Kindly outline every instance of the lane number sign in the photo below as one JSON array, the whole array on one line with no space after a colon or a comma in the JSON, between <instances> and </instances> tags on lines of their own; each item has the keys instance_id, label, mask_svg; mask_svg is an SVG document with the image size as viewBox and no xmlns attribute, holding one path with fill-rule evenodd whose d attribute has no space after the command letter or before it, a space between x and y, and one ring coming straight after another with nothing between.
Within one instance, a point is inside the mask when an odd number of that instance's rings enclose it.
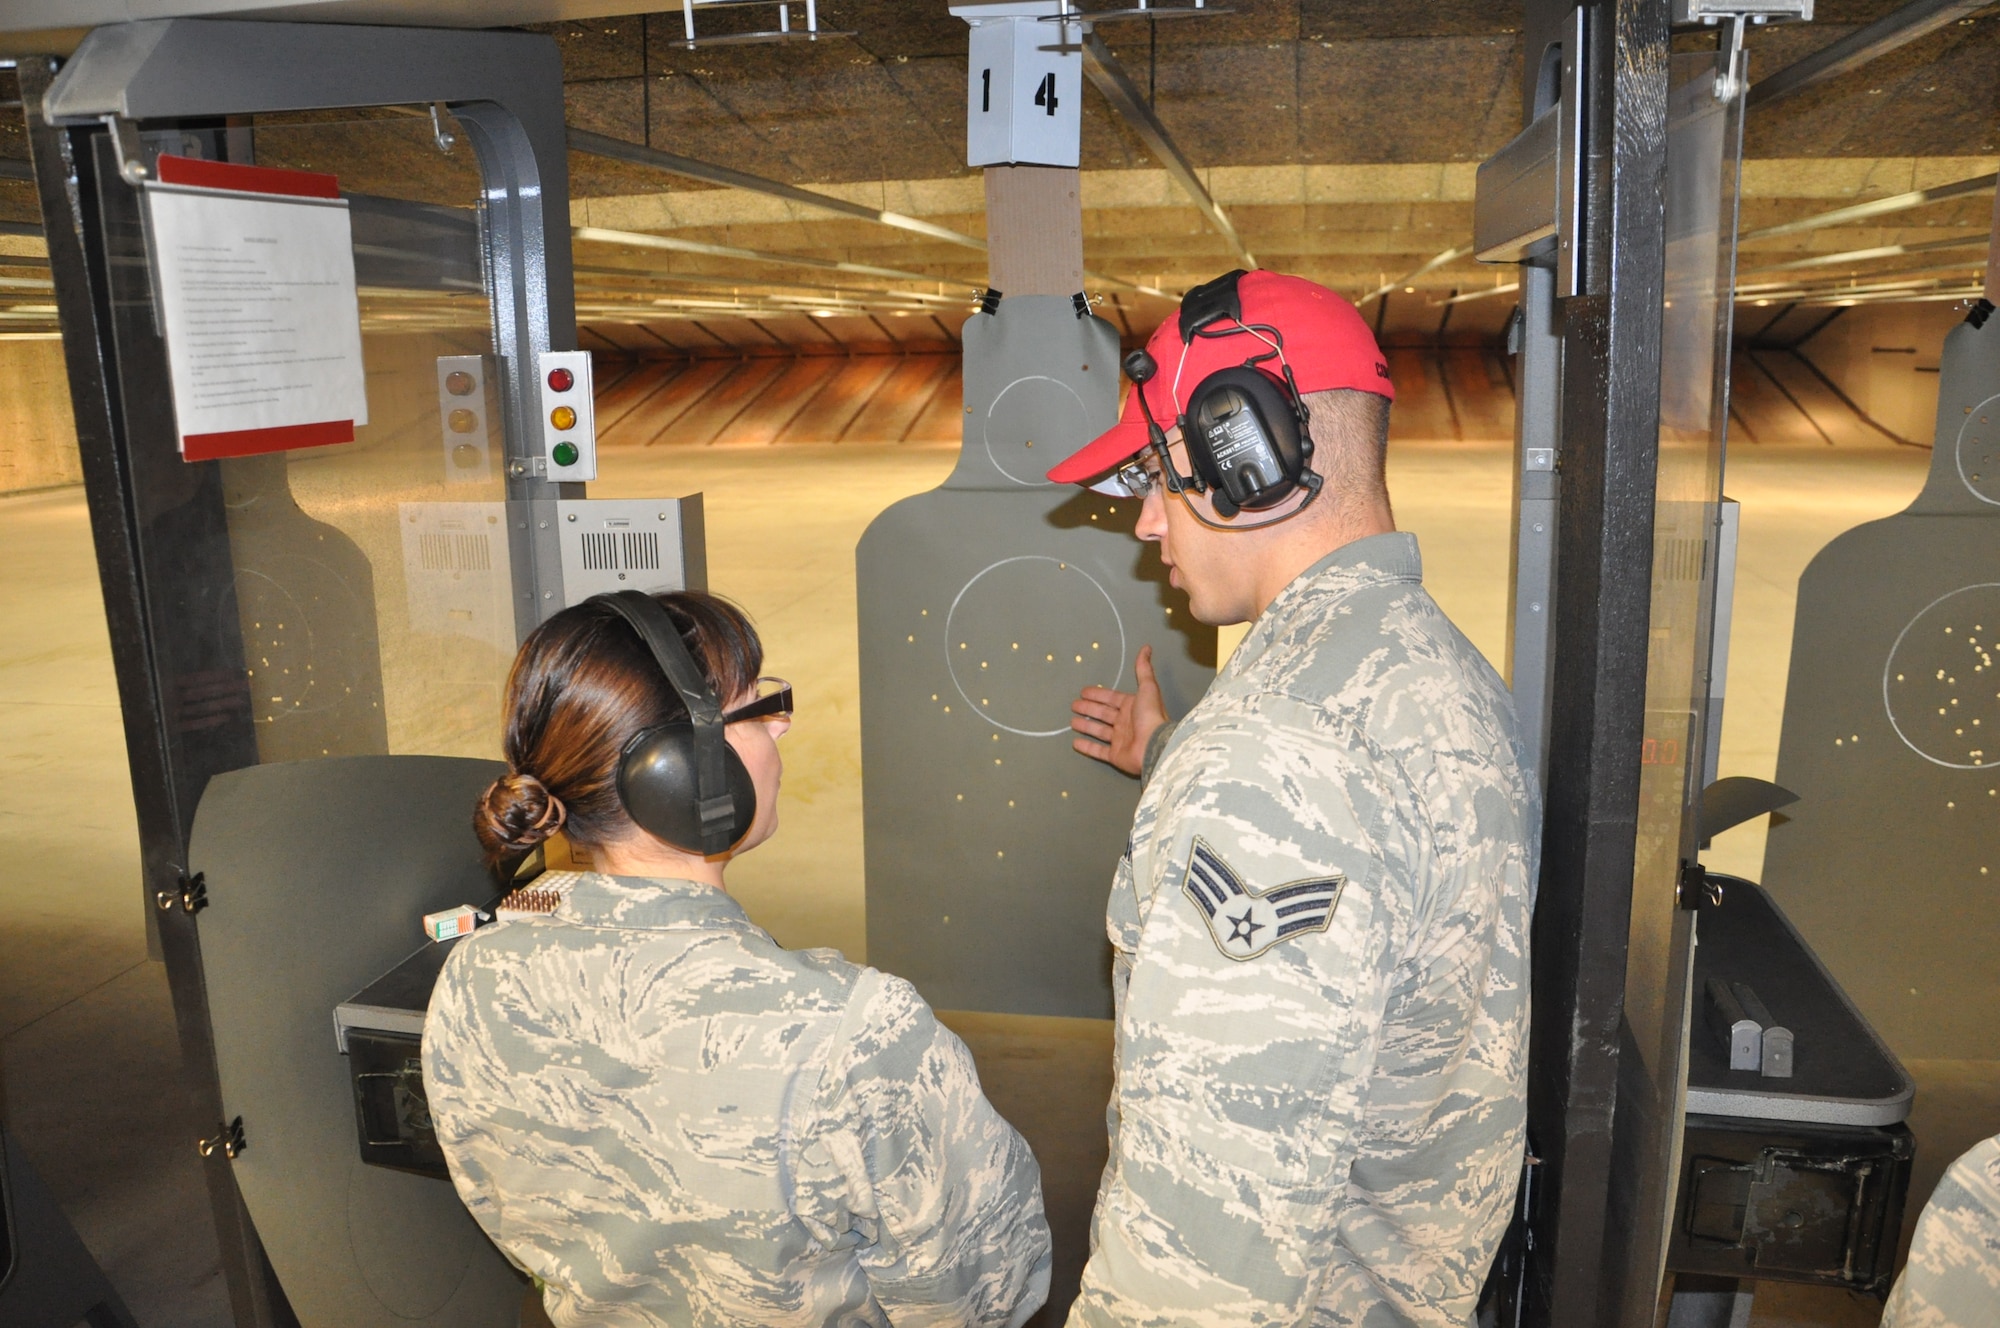
<instances>
[{"instance_id":1,"label":"lane number sign","mask_svg":"<svg viewBox=\"0 0 2000 1328\"><path fill-rule=\"evenodd\" d=\"M1055 13L1055 0L1022 0L1012 3L954 6L953 12L970 23L968 74L968 161L969 165L1028 164L1075 167L1079 164L1079 149L1082 58L1073 30L1065 38L1065 25L1037 21L1043 12Z\"/></svg>"}]
</instances>

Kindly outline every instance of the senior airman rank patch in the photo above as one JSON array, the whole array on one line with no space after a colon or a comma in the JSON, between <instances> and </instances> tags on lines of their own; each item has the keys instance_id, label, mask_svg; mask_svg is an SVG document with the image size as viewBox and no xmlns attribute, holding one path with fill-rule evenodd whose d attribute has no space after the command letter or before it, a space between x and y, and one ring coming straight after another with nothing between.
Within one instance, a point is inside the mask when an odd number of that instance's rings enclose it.
<instances>
[{"instance_id":1,"label":"senior airman rank patch","mask_svg":"<svg viewBox=\"0 0 2000 1328\"><path fill-rule=\"evenodd\" d=\"M1235 961L1257 958L1281 941L1306 931L1326 931L1347 879L1342 875L1297 881L1258 891L1248 889L1234 872L1200 837L1195 837L1182 891L1200 909L1219 952Z\"/></svg>"}]
</instances>

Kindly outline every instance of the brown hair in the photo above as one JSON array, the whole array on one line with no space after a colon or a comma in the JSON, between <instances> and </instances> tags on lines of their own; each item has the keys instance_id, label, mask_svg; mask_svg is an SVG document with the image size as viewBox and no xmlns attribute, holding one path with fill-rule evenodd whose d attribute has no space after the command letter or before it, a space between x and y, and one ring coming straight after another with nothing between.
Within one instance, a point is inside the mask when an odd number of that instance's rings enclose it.
<instances>
[{"instance_id":1,"label":"brown hair","mask_svg":"<svg viewBox=\"0 0 2000 1328\"><path fill-rule=\"evenodd\" d=\"M1307 408L1316 449L1311 466L1325 478L1334 497L1387 498L1386 457L1391 402L1385 397L1353 389L1332 389L1304 394L1302 400Z\"/></svg>"},{"instance_id":2,"label":"brown hair","mask_svg":"<svg viewBox=\"0 0 2000 1328\"><path fill-rule=\"evenodd\" d=\"M521 646L510 675L506 697L504 751L510 772L490 785L474 810L473 826L492 868L508 874L533 848L561 829L576 844L594 848L632 828L617 791L617 764L624 748L639 731L687 717L686 705L633 627L602 600L593 599L561 611L535 629ZM705 592L685 591L653 596L674 622L709 687L724 705L751 686L762 666L762 646L752 625L737 605Z\"/></svg>"}]
</instances>

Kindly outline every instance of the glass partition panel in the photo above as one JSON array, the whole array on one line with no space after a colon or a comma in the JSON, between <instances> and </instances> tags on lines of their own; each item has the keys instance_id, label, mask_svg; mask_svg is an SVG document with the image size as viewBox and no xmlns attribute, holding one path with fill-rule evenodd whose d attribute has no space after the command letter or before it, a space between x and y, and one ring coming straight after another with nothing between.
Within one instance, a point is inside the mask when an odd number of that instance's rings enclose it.
<instances>
[{"instance_id":1,"label":"glass partition panel","mask_svg":"<svg viewBox=\"0 0 2000 1328\"><path fill-rule=\"evenodd\" d=\"M1674 56L1668 122L1659 443L1644 734L1615 1143L1620 1193L1613 1193L1614 1218L1630 1223L1635 1252L1619 1322L1650 1325L1664 1269L1665 1239L1682 1126L1694 917L1678 905L1682 865L1695 857L1696 833L1692 810L1699 798L1724 448L1741 132L1741 85L1722 81L1715 53Z\"/></svg>"},{"instance_id":2,"label":"glass partition panel","mask_svg":"<svg viewBox=\"0 0 2000 1328\"><path fill-rule=\"evenodd\" d=\"M500 388L481 262L479 169L473 152L448 119L384 112L256 117L229 135L233 146L247 138L257 164L334 173L350 205L370 413L352 443L222 462L230 541L260 760L371 752L497 756L500 694L515 644L507 543Z\"/></svg>"}]
</instances>

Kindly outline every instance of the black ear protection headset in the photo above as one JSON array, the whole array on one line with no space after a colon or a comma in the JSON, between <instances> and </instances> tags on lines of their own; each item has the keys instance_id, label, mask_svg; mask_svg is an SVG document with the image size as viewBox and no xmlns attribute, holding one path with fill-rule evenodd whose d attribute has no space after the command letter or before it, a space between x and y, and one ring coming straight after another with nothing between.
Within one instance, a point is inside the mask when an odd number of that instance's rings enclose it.
<instances>
[{"instance_id":1,"label":"black ear protection headset","mask_svg":"<svg viewBox=\"0 0 2000 1328\"><path fill-rule=\"evenodd\" d=\"M1162 479L1171 493L1207 492L1218 515L1232 519L1242 511L1267 511L1302 489L1306 500L1278 520L1298 514L1318 496L1323 480L1308 467L1313 451L1307 412L1284 351L1282 333L1272 325L1243 323L1239 282L1247 274L1239 269L1191 290L1183 297L1178 322L1183 349L1174 384L1175 398L1188 351L1196 338L1247 336L1266 348L1236 365L1210 373L1194 386L1177 421L1188 451L1191 475L1178 475L1169 456L1164 432L1154 419L1143 388L1158 372L1157 362L1143 348L1126 356L1122 367L1139 392L1151 445L1160 462ZM1189 508L1198 518L1220 530L1257 529L1276 521L1219 526ZM1280 374L1261 367L1276 359Z\"/></svg>"},{"instance_id":2,"label":"black ear protection headset","mask_svg":"<svg viewBox=\"0 0 2000 1328\"><path fill-rule=\"evenodd\" d=\"M726 741L719 703L668 612L653 597L633 590L593 597L630 623L685 703L689 717L641 730L621 750L617 772L617 790L628 815L643 829L679 850L710 856L726 852L749 832L757 808L754 784L740 757Z\"/></svg>"}]
</instances>

